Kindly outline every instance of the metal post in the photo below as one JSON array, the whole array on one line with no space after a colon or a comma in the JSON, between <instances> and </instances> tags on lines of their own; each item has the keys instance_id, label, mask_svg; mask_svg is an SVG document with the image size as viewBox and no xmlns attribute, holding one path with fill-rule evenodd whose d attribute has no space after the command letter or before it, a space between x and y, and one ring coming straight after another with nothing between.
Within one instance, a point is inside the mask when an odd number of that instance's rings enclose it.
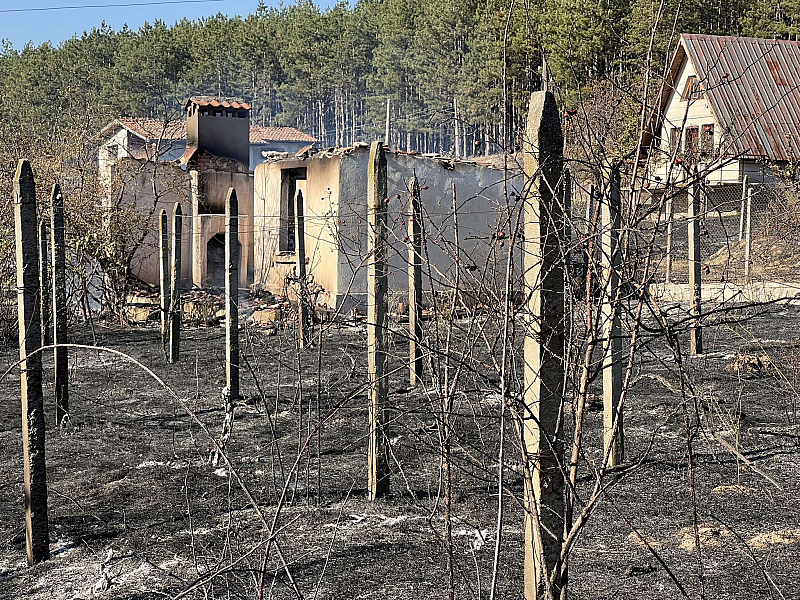
<instances>
[{"instance_id":1,"label":"metal post","mask_svg":"<svg viewBox=\"0 0 800 600\"><path fill-rule=\"evenodd\" d=\"M740 205L740 211L739 234L738 238L739 242L743 241L744 237L745 216L749 185L749 178L745 175L742 182L742 189Z\"/></svg>"},{"instance_id":2,"label":"metal post","mask_svg":"<svg viewBox=\"0 0 800 600\"><path fill-rule=\"evenodd\" d=\"M748 284L751 282L751 263L752 241L752 189L748 189L747 193L746 212L745 242L744 265L744 273L745 283Z\"/></svg>"},{"instance_id":3,"label":"metal post","mask_svg":"<svg viewBox=\"0 0 800 600\"><path fill-rule=\"evenodd\" d=\"M666 202L666 216L667 220L666 241L666 251L665 280L666 284L670 284L672 276L673 240L674 217L673 210L673 197L672 193L668 191L668 196Z\"/></svg>"}]
</instances>

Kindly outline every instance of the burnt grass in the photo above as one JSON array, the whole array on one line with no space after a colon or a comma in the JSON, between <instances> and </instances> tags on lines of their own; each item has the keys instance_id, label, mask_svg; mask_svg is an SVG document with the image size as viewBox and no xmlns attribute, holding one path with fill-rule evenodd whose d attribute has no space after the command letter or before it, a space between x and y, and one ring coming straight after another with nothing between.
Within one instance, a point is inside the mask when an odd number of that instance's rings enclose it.
<instances>
[{"instance_id":1,"label":"burnt grass","mask_svg":"<svg viewBox=\"0 0 800 600\"><path fill-rule=\"evenodd\" d=\"M366 449L365 336L363 326L331 325L322 334L321 372L317 342L300 353L302 385L298 387L294 331L242 330L242 391L228 448L231 462L270 525L287 478L289 492L277 523L277 541L293 585L274 545L264 566L266 528L228 467L209 465L211 442L182 405L140 368L112 354L89 350L70 350L70 425L61 431L53 426L52 355L44 356L51 559L30 569L25 564L21 437L18 369L2 379L0 522L0 598L257 598L263 571L263 598L310 598L441 598L447 595L444 505L440 493L440 458L435 395L406 388L402 337L394 337L390 391L391 497L373 504L366 498ZM800 325L799 307L782 305L735 313L705 329L705 356L684 360L698 400L686 404L664 384L679 387L675 364L662 339L655 339L639 352L625 412L626 464L610 473L606 492L579 537L570 559L570 598L681 598L677 582L692 598L800 598L800 489L798 403L800 348L792 343ZM484 367L465 373L454 408L453 475L453 524L457 598L489 598L496 514L499 404L496 372ZM164 364L156 326L116 329L97 325L96 344L120 350L153 369L215 437L220 435L223 421L224 331L219 327L184 329L180 363ZM522 484L515 430L509 418L505 506L497 598L521 598L523 570ZM602 413L595 405L588 414L579 493L585 498L595 481L586 464L599 461ZM696 552L685 415L691 428L694 489L701 550ZM740 373L725 370L736 354L760 355L760 368ZM300 446L322 414L324 425L290 475ZM76 343L96 343L87 326L70 331ZM9 347L1 354L4 365L14 365L18 350ZM716 439L715 434L738 450L739 458ZM667 568L643 544L645 538Z\"/></svg>"}]
</instances>

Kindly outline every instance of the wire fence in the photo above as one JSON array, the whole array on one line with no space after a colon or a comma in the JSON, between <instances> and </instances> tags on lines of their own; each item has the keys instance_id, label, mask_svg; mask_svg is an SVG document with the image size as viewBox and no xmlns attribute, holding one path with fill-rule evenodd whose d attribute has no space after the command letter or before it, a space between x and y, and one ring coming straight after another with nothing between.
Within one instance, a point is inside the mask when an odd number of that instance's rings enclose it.
<instances>
[{"instance_id":1,"label":"wire fence","mask_svg":"<svg viewBox=\"0 0 800 600\"><path fill-rule=\"evenodd\" d=\"M800 226L792 188L772 183L748 184L746 188L739 184L703 188L699 209L700 255L704 282L743 284L754 282L782 282L795 280L799 257L797 249L800 238ZM688 189L679 189L672 197L672 232L668 235L668 202L655 193L650 204L653 209L642 222L637 234L645 239L651 232L655 237L654 253L657 266L654 279L659 282L666 281L669 268L669 283L688 284L689 267L688 256ZM744 268L747 261L748 227L750 232L749 272ZM660 213L657 209L660 203L664 206ZM672 261L667 260L668 251Z\"/></svg>"}]
</instances>

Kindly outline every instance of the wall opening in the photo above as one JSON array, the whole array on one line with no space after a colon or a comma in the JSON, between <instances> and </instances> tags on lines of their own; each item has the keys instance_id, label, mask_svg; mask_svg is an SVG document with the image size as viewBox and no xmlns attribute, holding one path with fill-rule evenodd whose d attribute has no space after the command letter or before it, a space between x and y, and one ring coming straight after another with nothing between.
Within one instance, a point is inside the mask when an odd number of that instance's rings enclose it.
<instances>
[{"instance_id":1,"label":"wall opening","mask_svg":"<svg viewBox=\"0 0 800 600\"><path fill-rule=\"evenodd\" d=\"M225 269L226 265L225 256L225 233L220 233L215 235L207 241L206 254L206 263L207 269L206 286L225 289ZM239 270L241 271L242 248L241 243L238 243L239 249Z\"/></svg>"},{"instance_id":2,"label":"wall opening","mask_svg":"<svg viewBox=\"0 0 800 600\"><path fill-rule=\"evenodd\" d=\"M295 208L294 203L297 190L297 181L306 181L306 167L281 169L280 216L279 252L295 253L296 244L295 235Z\"/></svg>"}]
</instances>

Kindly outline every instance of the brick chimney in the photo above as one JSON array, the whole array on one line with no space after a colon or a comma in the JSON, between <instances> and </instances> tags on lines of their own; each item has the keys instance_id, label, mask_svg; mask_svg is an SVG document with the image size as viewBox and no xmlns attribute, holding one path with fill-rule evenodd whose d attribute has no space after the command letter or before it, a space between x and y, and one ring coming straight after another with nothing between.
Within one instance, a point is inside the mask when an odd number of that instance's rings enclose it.
<instances>
[{"instance_id":1,"label":"brick chimney","mask_svg":"<svg viewBox=\"0 0 800 600\"><path fill-rule=\"evenodd\" d=\"M235 100L200 96L191 98L186 102L187 127L186 138L188 147L207 152L216 156L232 159L249 166L250 139L250 107L247 103Z\"/></svg>"}]
</instances>

